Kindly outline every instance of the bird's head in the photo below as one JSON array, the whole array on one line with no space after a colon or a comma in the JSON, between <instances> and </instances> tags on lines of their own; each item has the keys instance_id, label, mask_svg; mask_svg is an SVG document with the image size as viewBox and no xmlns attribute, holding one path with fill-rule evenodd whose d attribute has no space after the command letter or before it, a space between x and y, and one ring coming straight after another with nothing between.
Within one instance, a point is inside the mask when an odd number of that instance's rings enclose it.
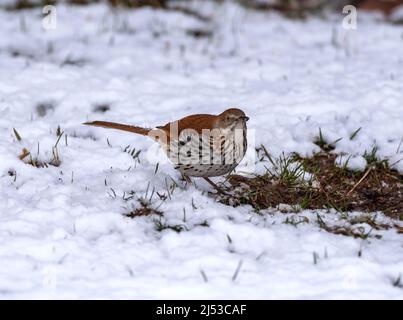
<instances>
[{"instance_id":1,"label":"bird's head","mask_svg":"<svg viewBox=\"0 0 403 320\"><path fill-rule=\"evenodd\" d=\"M224 128L234 128L238 127L239 128L246 127L246 123L249 119L242 110L235 108L230 108L218 115L219 121L219 127Z\"/></svg>"}]
</instances>

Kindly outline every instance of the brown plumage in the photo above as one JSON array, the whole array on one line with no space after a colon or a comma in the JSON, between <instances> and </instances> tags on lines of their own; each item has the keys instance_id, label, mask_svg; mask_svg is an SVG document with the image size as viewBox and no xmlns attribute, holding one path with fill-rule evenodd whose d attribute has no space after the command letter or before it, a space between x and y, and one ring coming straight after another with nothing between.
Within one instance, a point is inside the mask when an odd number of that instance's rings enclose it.
<instances>
[{"instance_id":1,"label":"brown plumage","mask_svg":"<svg viewBox=\"0 0 403 320\"><path fill-rule=\"evenodd\" d=\"M185 177L194 176L204 177L208 182L216 187L207 177L216 176L225 174L233 170L242 159L246 151L246 122L248 118L242 110L235 108L231 108L217 115L205 114L194 114L152 129L110 122L98 121L83 123L87 125L108 128L126 131L150 137L157 141L164 149L170 159L182 173ZM206 133L208 136L206 140Z\"/></svg>"},{"instance_id":2,"label":"brown plumage","mask_svg":"<svg viewBox=\"0 0 403 320\"><path fill-rule=\"evenodd\" d=\"M151 129L135 126L121 124L112 122L100 121L96 121L92 122L87 122L83 124L86 125L101 127L126 131L142 135L148 135L151 130Z\"/></svg>"}]
</instances>

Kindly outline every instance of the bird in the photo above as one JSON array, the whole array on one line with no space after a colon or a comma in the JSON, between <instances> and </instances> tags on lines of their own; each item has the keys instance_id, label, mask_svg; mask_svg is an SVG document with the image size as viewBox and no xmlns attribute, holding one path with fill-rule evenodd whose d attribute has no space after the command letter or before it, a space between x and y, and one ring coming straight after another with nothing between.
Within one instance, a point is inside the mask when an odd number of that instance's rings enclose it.
<instances>
[{"instance_id":1,"label":"bird","mask_svg":"<svg viewBox=\"0 0 403 320\"><path fill-rule=\"evenodd\" d=\"M211 114L193 114L167 124L153 128L148 128L112 122L102 121L85 122L84 125L114 129L125 131L149 137L158 142L165 152L170 160L181 173L187 182L191 182L190 177L202 177L219 192L225 194L210 178L224 175L233 171L235 167L239 164L245 155L247 148L247 128L246 123L249 119L241 109L235 108L230 108L217 115Z\"/></svg>"}]
</instances>

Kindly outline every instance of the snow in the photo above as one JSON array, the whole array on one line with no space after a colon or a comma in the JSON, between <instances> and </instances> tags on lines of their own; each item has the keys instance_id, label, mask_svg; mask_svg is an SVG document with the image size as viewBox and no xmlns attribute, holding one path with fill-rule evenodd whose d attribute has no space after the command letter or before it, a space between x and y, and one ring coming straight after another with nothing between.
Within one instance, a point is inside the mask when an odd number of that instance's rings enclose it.
<instances>
[{"instance_id":1,"label":"snow","mask_svg":"<svg viewBox=\"0 0 403 320\"><path fill-rule=\"evenodd\" d=\"M313 142L320 129L329 142L338 140L335 152L351 156L349 165L357 169L365 167L363 153L377 145L380 157L389 159L399 171L403 171L403 146L399 147L403 134L403 28L359 12L358 30L342 30L342 16L333 14L304 21L286 19L276 14L246 11L230 2L218 7L210 3L196 5L213 20L205 22L184 13L145 9L111 12L107 6L57 6L57 29L48 31L42 29L40 10L9 12L0 10L0 169L0 298L124 298L135 299L158 298L246 298L331 299L346 298L403 298L403 290L393 284L403 271L402 235L394 229L374 230L367 239L357 239L325 232L316 220L319 213L329 226L349 224L346 216L335 212L303 211L297 214L285 214L275 209L256 212L249 206L227 207L208 195L209 185L195 178L196 186L184 186L177 173L151 140L139 136L80 125L87 120L107 120L153 127L192 113L218 113L231 106L241 107L249 117L250 151L239 171L260 172L265 168L254 160L254 148L263 143L274 156L289 151L309 155L319 150ZM61 162L60 167L35 168L17 159L25 147L40 161L50 162L59 124L64 134L57 146ZM124 214L139 206L137 199L123 200L133 190L138 197L150 197L153 189L152 206L163 212L163 216L128 218ZM214 30L214 37L197 39L186 34L186 29ZM180 225L185 229L179 233L169 229L157 232L155 219L169 226ZM123 151L127 145L140 151L140 163ZM395 224L380 213L370 213L384 223ZM100 105L111 106L105 113L95 110ZM172 191L164 202L155 193L168 195L167 187ZM288 218L304 221L295 225L286 222ZM236 280L231 279L242 260ZM16 139L13 128L21 135L21 142ZM354 140L349 136L361 127ZM179 184L174 189L172 179Z\"/></svg>"},{"instance_id":2,"label":"snow","mask_svg":"<svg viewBox=\"0 0 403 320\"><path fill-rule=\"evenodd\" d=\"M340 167L346 167L351 170L356 171L362 171L366 170L367 162L363 156L359 155L353 156L349 155L349 156L344 155L340 155L336 158L335 163Z\"/></svg>"}]
</instances>

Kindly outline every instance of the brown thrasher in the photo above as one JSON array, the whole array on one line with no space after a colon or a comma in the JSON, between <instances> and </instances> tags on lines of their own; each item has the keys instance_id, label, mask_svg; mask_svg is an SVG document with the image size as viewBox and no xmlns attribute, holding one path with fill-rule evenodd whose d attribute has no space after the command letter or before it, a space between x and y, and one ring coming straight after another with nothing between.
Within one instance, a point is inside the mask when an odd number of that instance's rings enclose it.
<instances>
[{"instance_id":1,"label":"brown thrasher","mask_svg":"<svg viewBox=\"0 0 403 320\"><path fill-rule=\"evenodd\" d=\"M152 129L110 122L98 121L83 123L86 125L109 128L127 131L150 137L157 141L163 148L171 162L175 163L175 168L179 170L188 182L190 176L197 177L202 177L219 191L223 192L207 177L220 176L230 172L236 167L243 158L246 152L247 144L247 134L246 121L249 119L242 110L235 108L231 108L218 115L202 114L194 114Z\"/></svg>"}]
</instances>

